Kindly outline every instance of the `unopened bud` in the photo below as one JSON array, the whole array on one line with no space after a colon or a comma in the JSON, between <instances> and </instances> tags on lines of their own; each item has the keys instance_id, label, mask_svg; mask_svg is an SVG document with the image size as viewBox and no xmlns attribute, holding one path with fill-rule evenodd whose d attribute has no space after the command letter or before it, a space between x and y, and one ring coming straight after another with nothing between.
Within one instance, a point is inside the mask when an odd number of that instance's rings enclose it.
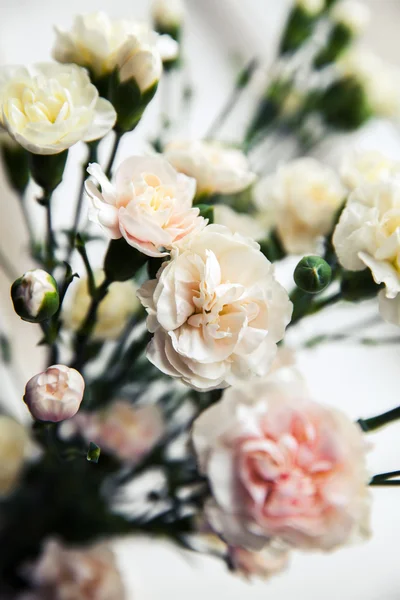
<instances>
[{"instance_id":1,"label":"unopened bud","mask_svg":"<svg viewBox=\"0 0 400 600\"><path fill-rule=\"evenodd\" d=\"M294 280L296 284L302 291L312 294L321 292L330 284L332 276L331 268L325 260L317 256L306 256L298 264L294 272Z\"/></svg>"},{"instance_id":2,"label":"unopened bud","mask_svg":"<svg viewBox=\"0 0 400 600\"><path fill-rule=\"evenodd\" d=\"M47 272L41 269L36 269L27 272L21 277L14 282L11 288L11 295L15 311L23 320L34 323L41 322L50 318L56 313L59 307L59 294L57 284L54 278Z\"/></svg>"},{"instance_id":3,"label":"unopened bud","mask_svg":"<svg viewBox=\"0 0 400 600\"><path fill-rule=\"evenodd\" d=\"M64 365L53 365L43 372L35 376L28 381L25 390L24 400L34 418L41 421L55 422L59 422L72 417L76 414L82 401L85 385L84 379L79 372Z\"/></svg>"}]
</instances>

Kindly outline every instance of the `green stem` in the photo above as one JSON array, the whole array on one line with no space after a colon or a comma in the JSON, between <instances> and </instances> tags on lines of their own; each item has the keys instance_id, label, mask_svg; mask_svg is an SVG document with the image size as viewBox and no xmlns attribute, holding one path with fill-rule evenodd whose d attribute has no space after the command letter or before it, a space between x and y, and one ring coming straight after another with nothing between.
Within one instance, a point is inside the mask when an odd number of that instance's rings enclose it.
<instances>
[{"instance_id":1,"label":"green stem","mask_svg":"<svg viewBox=\"0 0 400 600\"><path fill-rule=\"evenodd\" d=\"M371 486L396 486L400 485L400 479L396 479L400 476L400 470L379 474L374 476L371 480L369 484Z\"/></svg>"},{"instance_id":2,"label":"green stem","mask_svg":"<svg viewBox=\"0 0 400 600\"><path fill-rule=\"evenodd\" d=\"M400 419L400 406L377 416L366 419L359 419L358 423L363 431L367 433L372 432L390 423Z\"/></svg>"},{"instance_id":3,"label":"green stem","mask_svg":"<svg viewBox=\"0 0 400 600\"><path fill-rule=\"evenodd\" d=\"M298 323L301 320L306 317L314 315L326 308L334 305L342 299L342 293L338 292L320 300L317 300L313 295L303 292L297 287L290 296L294 306L293 315L292 319L288 326L291 327Z\"/></svg>"},{"instance_id":4,"label":"green stem","mask_svg":"<svg viewBox=\"0 0 400 600\"><path fill-rule=\"evenodd\" d=\"M55 256L56 242L53 229L52 211L51 202L52 195L53 194L49 193L42 199L42 203L46 209L47 238L46 243L46 251L45 264L51 274L54 269L55 263Z\"/></svg>"},{"instance_id":5,"label":"green stem","mask_svg":"<svg viewBox=\"0 0 400 600\"><path fill-rule=\"evenodd\" d=\"M79 371L83 369L87 361L86 354L87 345L93 332L96 323L97 315L100 304L106 295L109 287L112 281L106 278L102 284L96 289L87 315L82 325L76 334L75 347L75 357L72 364L72 367Z\"/></svg>"},{"instance_id":6,"label":"green stem","mask_svg":"<svg viewBox=\"0 0 400 600\"><path fill-rule=\"evenodd\" d=\"M117 131L115 131L115 135L111 152L105 171L106 176L110 179L112 171L113 165L118 149L120 141L123 135L124 135L123 132Z\"/></svg>"},{"instance_id":7,"label":"green stem","mask_svg":"<svg viewBox=\"0 0 400 600\"><path fill-rule=\"evenodd\" d=\"M75 240L78 229L82 208L85 189L85 184L87 173L87 167L88 165L85 161L82 165L81 177L75 213L74 219L71 231L70 240L66 262L69 263L75 246ZM97 161L97 155L98 141L88 143L89 151L88 163L95 162Z\"/></svg>"},{"instance_id":8,"label":"green stem","mask_svg":"<svg viewBox=\"0 0 400 600\"><path fill-rule=\"evenodd\" d=\"M0 269L2 269L4 273L8 278L11 281L13 281L19 277L19 275L14 268L14 267L5 254L2 251L0 247Z\"/></svg>"},{"instance_id":9,"label":"green stem","mask_svg":"<svg viewBox=\"0 0 400 600\"><path fill-rule=\"evenodd\" d=\"M236 81L234 87L222 108L212 123L207 131L205 138L214 138L236 106L244 91L248 82L250 81L252 73L253 73L258 63L257 59L252 59L243 70L242 73L247 74L245 82L240 75Z\"/></svg>"},{"instance_id":10,"label":"green stem","mask_svg":"<svg viewBox=\"0 0 400 600\"><path fill-rule=\"evenodd\" d=\"M85 245L82 239L78 233L76 241L76 247L84 263L86 270L88 278L88 287L89 293L92 298L96 295L96 284L94 275L87 253Z\"/></svg>"}]
</instances>

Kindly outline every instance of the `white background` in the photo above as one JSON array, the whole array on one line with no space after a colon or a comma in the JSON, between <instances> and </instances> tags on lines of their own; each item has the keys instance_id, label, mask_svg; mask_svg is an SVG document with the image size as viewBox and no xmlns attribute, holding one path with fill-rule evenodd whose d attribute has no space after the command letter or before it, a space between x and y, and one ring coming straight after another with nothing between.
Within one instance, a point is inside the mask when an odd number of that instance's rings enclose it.
<instances>
[{"instance_id":1,"label":"white background","mask_svg":"<svg viewBox=\"0 0 400 600\"><path fill-rule=\"evenodd\" d=\"M400 488L389 489L374 489L372 518L373 538L364 545L341 550L331 555L295 555L288 572L266 583L247 584L232 576L216 561L178 552L167 543L143 539L118 542L120 560L129 588L128 599L164 600L168 598L199 600L205 597L238 600L278 599L337 600L400 600L400 576L398 541L400 537ZM189 126L191 135L203 135L224 100L233 78L232 53L238 53L245 59L257 54L269 60L280 23L289 4L283 0L187 0L188 13L187 36L188 71L196 89L196 110ZM316 399L341 407L353 418L380 413L399 404L399 384L400 346L370 348L347 344L335 344L300 353L299 362ZM149 7L149 0L69 0L65 2L50 0L0 0L0 63L27 63L47 59L53 39L52 24L68 28L74 14L102 9L117 17L145 17ZM35 328L23 323L13 314L8 297L8 280L0 273L0 326L11 334L20 360L19 373L15 374L16 385L12 389L3 372L1 388L9 390L7 397L16 415L25 416L21 400L24 381L40 369L42 354L35 346L37 335ZM0 172L0 247L9 254L18 273L31 266L24 251L25 236L16 199L7 189ZM371 0L369 4L373 11L373 22L368 40L382 55L394 62L399 59L398 25L400 16L400 0ZM371 437L370 468L373 473L400 469L400 423ZM383 150L400 157L400 147L395 129L387 124L373 124L356 139L345 140L330 154L337 155L354 143ZM305 325L305 335L316 331L344 329L342 315L346 323L357 321L368 308L328 311L324 323L320 320ZM66 222L75 198L73 173L71 171L57 198L59 222ZM132 138L124 143L119 159L139 146L137 140ZM152 128L157 117L157 105L149 113L145 127ZM39 229L42 225L42 212L32 201Z\"/></svg>"}]
</instances>

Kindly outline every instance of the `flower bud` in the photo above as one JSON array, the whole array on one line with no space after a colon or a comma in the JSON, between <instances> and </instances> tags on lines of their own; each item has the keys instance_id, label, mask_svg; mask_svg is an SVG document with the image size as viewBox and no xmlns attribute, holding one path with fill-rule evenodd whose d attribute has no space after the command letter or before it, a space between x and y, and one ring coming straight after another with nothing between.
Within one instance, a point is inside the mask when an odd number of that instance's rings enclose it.
<instances>
[{"instance_id":1,"label":"flower bud","mask_svg":"<svg viewBox=\"0 0 400 600\"><path fill-rule=\"evenodd\" d=\"M334 82L327 88L318 101L319 108L327 124L331 127L347 131L351 131L357 129L373 116L373 111L369 101L368 95L362 82L358 81L356 77L346 76Z\"/></svg>"},{"instance_id":2,"label":"flower bud","mask_svg":"<svg viewBox=\"0 0 400 600\"><path fill-rule=\"evenodd\" d=\"M84 379L79 372L64 365L53 365L43 372L35 376L28 381L25 390L24 400L34 418L41 421L59 422L72 417L76 414L82 401L85 385Z\"/></svg>"},{"instance_id":3,"label":"flower bud","mask_svg":"<svg viewBox=\"0 0 400 600\"><path fill-rule=\"evenodd\" d=\"M325 260L318 256L306 256L298 264L294 272L294 280L296 284L302 291L312 294L321 292L330 284L332 276L331 268Z\"/></svg>"},{"instance_id":4,"label":"flower bud","mask_svg":"<svg viewBox=\"0 0 400 600\"><path fill-rule=\"evenodd\" d=\"M54 278L48 273L41 269L36 269L28 271L21 277L14 282L11 288L11 295L15 312L20 316L22 320L34 323L39 323L52 317L57 311L59 307L59 294L57 284Z\"/></svg>"},{"instance_id":5,"label":"flower bud","mask_svg":"<svg viewBox=\"0 0 400 600\"><path fill-rule=\"evenodd\" d=\"M336 5L331 12L331 17L334 23L341 26L349 32L352 37L362 35L370 22L370 12L369 8L360 2L353 0L344 0Z\"/></svg>"},{"instance_id":6,"label":"flower bud","mask_svg":"<svg viewBox=\"0 0 400 600\"><path fill-rule=\"evenodd\" d=\"M155 30L161 34L168 34L174 39L179 41L181 28L184 17L184 8L182 0L154 0L152 8L152 17Z\"/></svg>"},{"instance_id":7,"label":"flower bud","mask_svg":"<svg viewBox=\"0 0 400 600\"><path fill-rule=\"evenodd\" d=\"M313 32L314 26L324 8L324 4L323 0L297 0L289 16L285 30L282 39L280 49L281 54L292 53L296 51L309 39Z\"/></svg>"}]
</instances>

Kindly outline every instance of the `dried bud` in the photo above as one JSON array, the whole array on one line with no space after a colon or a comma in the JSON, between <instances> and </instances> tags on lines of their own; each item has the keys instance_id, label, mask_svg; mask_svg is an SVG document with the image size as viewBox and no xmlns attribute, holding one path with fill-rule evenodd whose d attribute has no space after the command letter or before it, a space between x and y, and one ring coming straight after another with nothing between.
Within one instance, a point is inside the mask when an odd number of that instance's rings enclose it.
<instances>
[{"instance_id":1,"label":"dried bud","mask_svg":"<svg viewBox=\"0 0 400 600\"><path fill-rule=\"evenodd\" d=\"M41 421L59 422L72 417L76 414L79 409L83 396L85 385L84 379L79 372L64 365L53 365L43 372L35 376L28 381L25 390L24 400L34 418Z\"/></svg>"},{"instance_id":2,"label":"dried bud","mask_svg":"<svg viewBox=\"0 0 400 600\"><path fill-rule=\"evenodd\" d=\"M57 284L54 278L48 273L41 269L36 269L27 272L21 277L14 282L11 288L11 295L15 311L23 320L34 323L41 322L50 318L56 313L59 307L59 294Z\"/></svg>"},{"instance_id":3,"label":"dried bud","mask_svg":"<svg viewBox=\"0 0 400 600\"><path fill-rule=\"evenodd\" d=\"M318 256L306 256L298 264L294 272L294 280L296 284L302 291L312 294L321 292L330 284L332 276L331 268L325 260Z\"/></svg>"}]
</instances>

